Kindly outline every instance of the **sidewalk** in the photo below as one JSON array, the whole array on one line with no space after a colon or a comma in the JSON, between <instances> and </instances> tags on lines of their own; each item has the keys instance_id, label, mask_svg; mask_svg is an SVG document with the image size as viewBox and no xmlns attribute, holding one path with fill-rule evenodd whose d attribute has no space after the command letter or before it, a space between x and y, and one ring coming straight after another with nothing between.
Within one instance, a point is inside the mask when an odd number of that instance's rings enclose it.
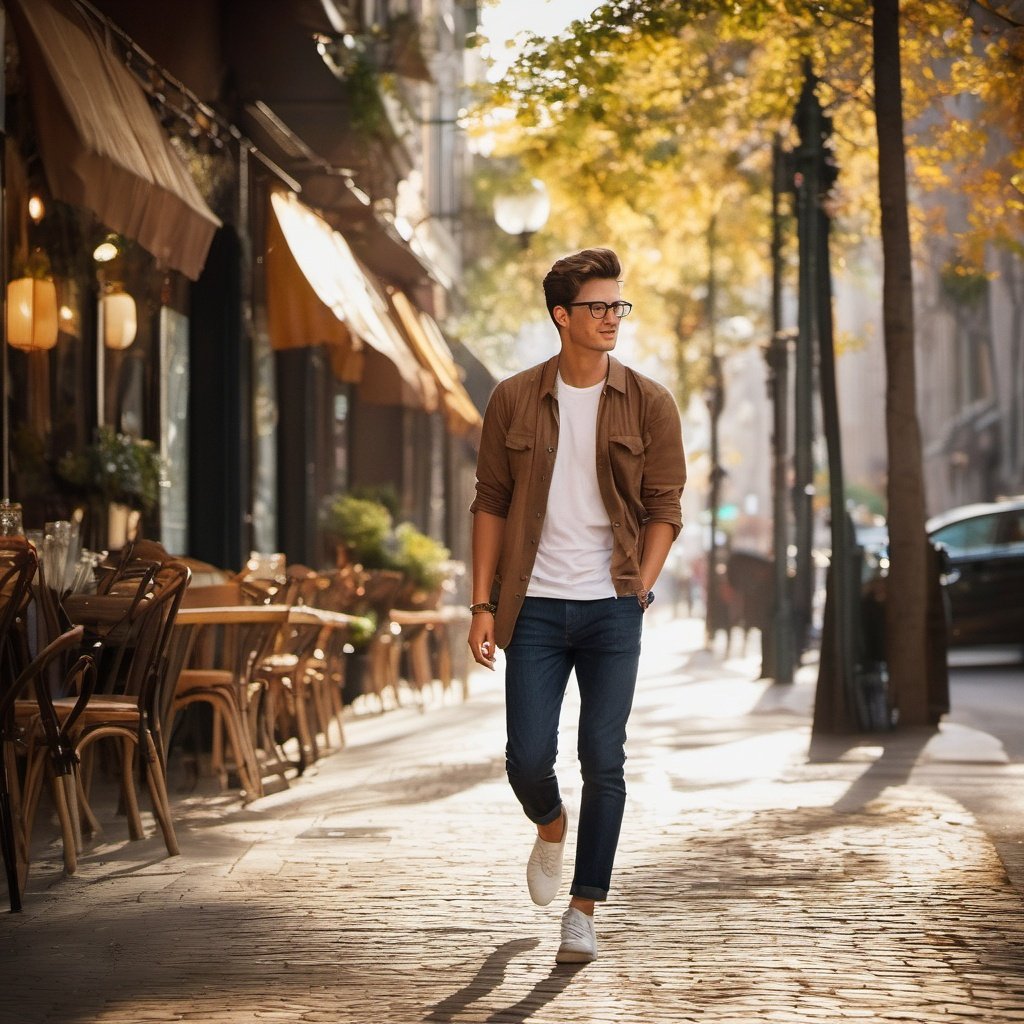
<instances>
[{"instance_id":1,"label":"sidewalk","mask_svg":"<svg viewBox=\"0 0 1024 1024\"><path fill-rule=\"evenodd\" d=\"M168 860L158 837L128 845L112 824L109 844L87 853L73 879L59 877L57 848L35 863L23 912L0 921L1 1023L174 1021L339 1024L646 1022L985 1022L1024 1021L1024 907L988 833L955 794L971 794L1006 850L1020 847L1024 818L1012 820L1003 797L1024 790L1022 765L1009 763L984 735L953 725L934 737L907 735L855 745L832 743L808 759L813 673L783 691L755 681L755 657L721 661L702 651L699 622L650 623L629 744L629 800L611 900L598 911L599 961L582 969L554 966L558 921L568 895L545 909L531 905L523 878L532 836L504 780L501 676L474 674L469 701L360 716L347 722L348 745L287 790L243 808L231 797L175 797L182 856ZM561 743L560 776L571 809L579 800L571 700Z\"/></svg>"}]
</instances>

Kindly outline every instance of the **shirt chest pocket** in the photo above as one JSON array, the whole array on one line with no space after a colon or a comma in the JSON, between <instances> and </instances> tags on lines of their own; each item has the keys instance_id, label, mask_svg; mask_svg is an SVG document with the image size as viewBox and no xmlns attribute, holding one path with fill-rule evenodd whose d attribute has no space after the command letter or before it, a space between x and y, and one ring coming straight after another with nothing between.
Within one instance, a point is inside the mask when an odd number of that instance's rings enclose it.
<instances>
[{"instance_id":1,"label":"shirt chest pocket","mask_svg":"<svg viewBox=\"0 0 1024 1024\"><path fill-rule=\"evenodd\" d=\"M645 461L645 447L644 438L639 435L622 435L610 435L608 450L610 467L617 490L625 497L638 497L643 476Z\"/></svg>"},{"instance_id":2,"label":"shirt chest pocket","mask_svg":"<svg viewBox=\"0 0 1024 1024\"><path fill-rule=\"evenodd\" d=\"M534 442L533 434L511 431L506 436L505 441L506 455L513 480L518 480L521 475L528 474Z\"/></svg>"}]
</instances>

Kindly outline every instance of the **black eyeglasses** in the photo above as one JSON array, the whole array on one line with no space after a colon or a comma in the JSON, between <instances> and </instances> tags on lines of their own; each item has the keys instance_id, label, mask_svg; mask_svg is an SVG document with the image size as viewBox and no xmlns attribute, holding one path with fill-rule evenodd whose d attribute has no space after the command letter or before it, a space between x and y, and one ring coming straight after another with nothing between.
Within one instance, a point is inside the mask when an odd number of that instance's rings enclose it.
<instances>
[{"instance_id":1,"label":"black eyeglasses","mask_svg":"<svg viewBox=\"0 0 1024 1024\"><path fill-rule=\"evenodd\" d=\"M592 317L599 320L605 317L610 308L618 318L626 317L632 309L632 303L622 300L610 303L601 301L581 302L573 302L566 304L570 307L586 306L589 310Z\"/></svg>"}]
</instances>

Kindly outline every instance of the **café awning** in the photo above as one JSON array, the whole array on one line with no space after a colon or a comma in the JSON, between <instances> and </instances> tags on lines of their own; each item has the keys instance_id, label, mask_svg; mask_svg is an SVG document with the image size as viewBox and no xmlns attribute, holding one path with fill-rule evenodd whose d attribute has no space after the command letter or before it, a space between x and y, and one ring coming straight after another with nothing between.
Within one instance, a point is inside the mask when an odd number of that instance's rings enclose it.
<instances>
[{"instance_id":1,"label":"caf\u00e9 awning","mask_svg":"<svg viewBox=\"0 0 1024 1024\"><path fill-rule=\"evenodd\" d=\"M462 384L458 368L438 325L429 315L415 308L404 292L393 288L388 291L395 312L411 343L414 352L438 383L448 429L454 434L462 436L478 431L482 424L482 417Z\"/></svg>"},{"instance_id":2,"label":"caf\u00e9 awning","mask_svg":"<svg viewBox=\"0 0 1024 1024\"><path fill-rule=\"evenodd\" d=\"M221 222L207 206L181 158L172 147L141 86L101 36L99 29L66 0L12 0L8 3L24 68L43 167L51 193L59 200L91 210L105 226L136 241L162 263L195 280L202 271L212 239Z\"/></svg>"},{"instance_id":3,"label":"caf\u00e9 awning","mask_svg":"<svg viewBox=\"0 0 1024 1024\"><path fill-rule=\"evenodd\" d=\"M268 229L266 264L268 329L273 347L283 349L323 343L331 347L332 364L341 379L359 383L361 398L375 404L400 405L432 411L437 405L437 389L429 374L421 368L391 317L378 285L359 264L342 235L291 193L276 191L271 194L272 217Z\"/></svg>"}]
</instances>

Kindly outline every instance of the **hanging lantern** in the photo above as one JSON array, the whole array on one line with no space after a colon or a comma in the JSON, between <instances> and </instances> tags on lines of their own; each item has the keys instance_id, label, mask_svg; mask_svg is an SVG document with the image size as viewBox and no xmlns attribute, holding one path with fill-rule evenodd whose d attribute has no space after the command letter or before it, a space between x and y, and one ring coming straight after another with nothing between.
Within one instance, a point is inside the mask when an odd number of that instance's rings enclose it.
<instances>
[{"instance_id":1,"label":"hanging lantern","mask_svg":"<svg viewBox=\"0 0 1024 1024\"><path fill-rule=\"evenodd\" d=\"M134 298L122 290L120 285L115 285L101 297L102 307L103 338L106 348L120 350L128 348L134 340L137 332L137 312Z\"/></svg>"},{"instance_id":2,"label":"hanging lantern","mask_svg":"<svg viewBox=\"0 0 1024 1024\"><path fill-rule=\"evenodd\" d=\"M52 280L32 277L24 277L10 281L7 287L7 339L10 346L26 351L45 351L53 348L57 342L59 325L56 287Z\"/></svg>"}]
</instances>

